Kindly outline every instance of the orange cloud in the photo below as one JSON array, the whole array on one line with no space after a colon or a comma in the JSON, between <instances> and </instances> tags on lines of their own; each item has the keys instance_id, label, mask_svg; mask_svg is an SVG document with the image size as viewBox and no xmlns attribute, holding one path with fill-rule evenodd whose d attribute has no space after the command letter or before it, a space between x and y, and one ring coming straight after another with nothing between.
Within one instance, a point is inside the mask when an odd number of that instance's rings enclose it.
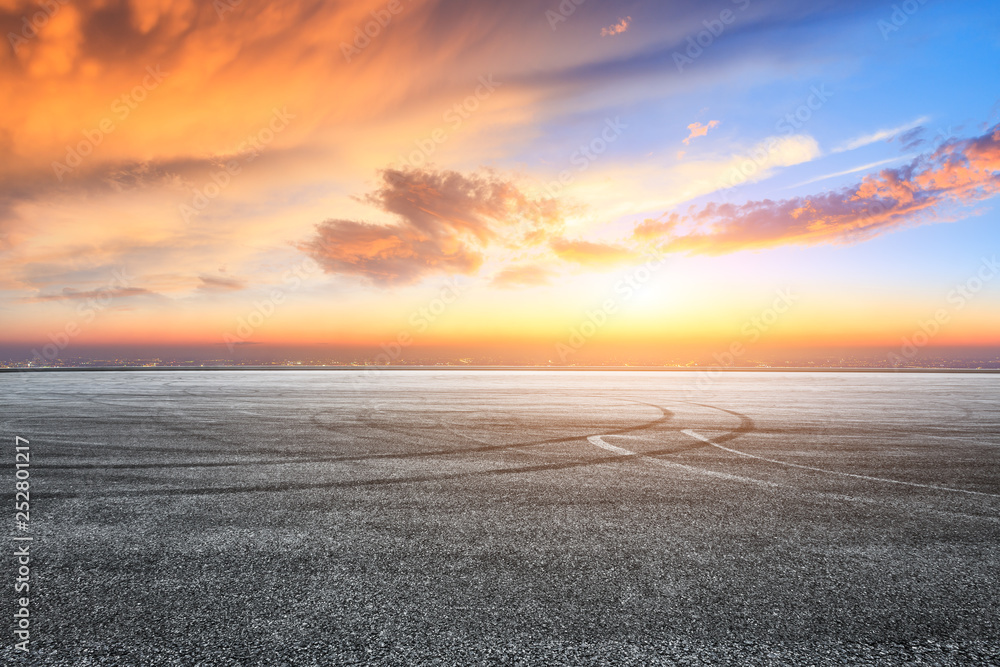
<instances>
[{"instance_id":1,"label":"orange cloud","mask_svg":"<svg viewBox=\"0 0 1000 667\"><path fill-rule=\"evenodd\" d=\"M621 34L627 31L632 20L631 16L627 16L627 17L620 19L619 22L607 27L601 29L601 34L602 37L612 36Z\"/></svg>"},{"instance_id":2,"label":"orange cloud","mask_svg":"<svg viewBox=\"0 0 1000 667\"><path fill-rule=\"evenodd\" d=\"M553 273L547 269L536 265L525 265L507 268L499 272L492 281L492 286L504 288L527 287L545 285L550 284Z\"/></svg>"},{"instance_id":3,"label":"orange cloud","mask_svg":"<svg viewBox=\"0 0 1000 667\"><path fill-rule=\"evenodd\" d=\"M404 284L416 282L427 275L436 273L471 274L482 265L482 255L453 231L441 226L439 235L424 235L410 223L385 226L344 220L327 220L317 225L317 236L301 247L329 273L353 274L362 276L377 284Z\"/></svg>"},{"instance_id":4,"label":"orange cloud","mask_svg":"<svg viewBox=\"0 0 1000 667\"><path fill-rule=\"evenodd\" d=\"M201 291L213 292L214 291L236 291L245 289L246 285L245 281L233 278L222 276L201 275L199 278L200 283L197 288Z\"/></svg>"},{"instance_id":5,"label":"orange cloud","mask_svg":"<svg viewBox=\"0 0 1000 667\"><path fill-rule=\"evenodd\" d=\"M688 145L692 139L707 135L709 130L719 125L721 121L715 120L711 120L705 125L703 125L699 122L690 123L687 127L690 132L689 136L683 140L684 145Z\"/></svg>"},{"instance_id":6,"label":"orange cloud","mask_svg":"<svg viewBox=\"0 0 1000 667\"><path fill-rule=\"evenodd\" d=\"M656 219L646 219L634 228L633 237L641 241L658 238L673 231L677 227L679 220L679 215L676 213L671 213Z\"/></svg>"},{"instance_id":7,"label":"orange cloud","mask_svg":"<svg viewBox=\"0 0 1000 667\"><path fill-rule=\"evenodd\" d=\"M608 266L636 259L636 253L630 250L617 245L598 243L580 240L569 240L562 238L555 238L550 241L550 246L557 256L564 260L587 266Z\"/></svg>"},{"instance_id":8,"label":"orange cloud","mask_svg":"<svg viewBox=\"0 0 1000 667\"><path fill-rule=\"evenodd\" d=\"M516 185L493 174L465 176L456 172L412 169L382 171L384 185L365 197L364 201L399 218L396 224L382 225L346 220L327 220L317 226L317 235L300 247L331 273L360 275L377 284L403 284L416 282L428 275L439 273L471 274L478 270L483 261L482 249L497 241L516 247L537 244L562 227L561 218L553 200L531 200Z\"/></svg>"},{"instance_id":9,"label":"orange cloud","mask_svg":"<svg viewBox=\"0 0 1000 667\"><path fill-rule=\"evenodd\" d=\"M146 288L126 287L124 288L108 288L95 290L81 291L70 288L64 288L62 292L55 294L41 295L22 298L21 301L29 303L39 303L55 301L97 299L108 299L135 296L156 295Z\"/></svg>"},{"instance_id":10,"label":"orange cloud","mask_svg":"<svg viewBox=\"0 0 1000 667\"><path fill-rule=\"evenodd\" d=\"M919 157L900 169L886 169L865 178L856 186L837 191L779 201L765 200L748 202L741 205L712 203L684 218L673 215L662 221L645 221L636 226L633 234L636 239L662 238L665 250L705 254L721 254L749 248L763 248L789 244L813 245L823 243L860 241L938 213L943 205L969 205L1000 193L1000 125L996 125L978 138L948 141L931 154ZM682 223L695 230L687 233L676 234Z\"/></svg>"}]
</instances>

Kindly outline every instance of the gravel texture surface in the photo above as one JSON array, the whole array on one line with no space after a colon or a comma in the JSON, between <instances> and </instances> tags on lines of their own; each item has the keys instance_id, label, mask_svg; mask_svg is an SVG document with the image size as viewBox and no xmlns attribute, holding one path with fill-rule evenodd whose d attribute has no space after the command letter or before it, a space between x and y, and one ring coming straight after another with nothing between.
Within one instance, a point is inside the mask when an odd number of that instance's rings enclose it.
<instances>
[{"instance_id":1,"label":"gravel texture surface","mask_svg":"<svg viewBox=\"0 0 1000 667\"><path fill-rule=\"evenodd\" d=\"M8 612L0 663L40 665L553 665L685 665L1000 664L1000 376L772 373L725 373L698 387L697 373L557 372L160 372L0 375L0 435L4 444L4 497L13 521L13 439L28 438L31 452L31 649L28 657L13 649L13 624ZM3 607L10 611L16 559L4 557Z\"/></svg>"}]
</instances>

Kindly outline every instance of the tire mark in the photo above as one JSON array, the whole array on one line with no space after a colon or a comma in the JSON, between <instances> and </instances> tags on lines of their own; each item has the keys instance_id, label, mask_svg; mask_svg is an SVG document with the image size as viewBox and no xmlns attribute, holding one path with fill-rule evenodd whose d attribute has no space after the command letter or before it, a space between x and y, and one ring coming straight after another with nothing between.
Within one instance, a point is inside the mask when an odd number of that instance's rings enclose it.
<instances>
[{"instance_id":1,"label":"tire mark","mask_svg":"<svg viewBox=\"0 0 1000 667\"><path fill-rule=\"evenodd\" d=\"M674 470L680 470L732 481L775 487L784 486L763 480L709 470L660 458L644 453L634 452L605 442L601 436L589 436L588 442L603 449L624 455L632 455L641 460Z\"/></svg>"},{"instance_id":2,"label":"tire mark","mask_svg":"<svg viewBox=\"0 0 1000 667\"><path fill-rule=\"evenodd\" d=\"M114 497L207 496L247 493L269 493L308 490L376 487L442 481L465 478L485 477L579 468L603 464L614 464L638 459L640 455L630 454L584 458L580 460L474 471L466 471L362 480L286 483L246 486L156 489L142 490L115 490ZM663 407L648 403L631 401L659 409L662 414L660 418L651 422L604 433L604 435L615 435L649 429L670 420L673 416L672 412ZM38 494L42 498L96 498L103 497L96 494L80 494L56 491ZM570 437L546 439L533 444L564 442L586 439L588 434ZM642 456L652 457L675 454L676 448L672 447L645 452ZM510 449L510 445L446 452L454 454L470 451L495 451L499 449ZM752 419L748 425L742 421L738 430L752 428ZM529 446L525 442L514 446Z\"/></svg>"},{"instance_id":3,"label":"tire mark","mask_svg":"<svg viewBox=\"0 0 1000 667\"><path fill-rule=\"evenodd\" d=\"M580 434L525 442L494 445L489 444L475 447L428 450L417 452L401 452L393 453L303 458L303 454L296 455L279 450L256 449L252 453L271 453L288 455L288 458L248 462L189 462L172 464L151 462L147 463L50 465L43 466L48 469L123 469L176 469L210 467L237 467L259 465L280 465L314 463L356 462L387 459L392 460L457 455L472 453L490 452L583 440L594 434ZM598 432L607 435L615 435L629 433L651 428L668 421L674 417L672 412L656 405L635 401L631 402L656 408L662 413L658 419L641 424L614 430ZM218 450L199 449L200 452L234 455L241 453L238 449ZM173 453L185 453L184 450L167 450ZM117 449L130 449L118 445ZM141 451L153 451L149 447ZM219 438L208 438L218 442Z\"/></svg>"},{"instance_id":4,"label":"tire mark","mask_svg":"<svg viewBox=\"0 0 1000 667\"><path fill-rule=\"evenodd\" d=\"M213 487L182 489L177 488L140 491L115 491L114 497L202 496L277 492L342 488L372 487L442 481L462 478L504 475L577 468L606 463L617 463L634 460L640 455L631 454L591 458L570 462L554 463L485 470L410 476L406 477L324 482L275 484L269 485L230 487ZM65 498L95 498L106 497L95 494L79 494L59 492L38 493L40 498L48 499ZM647 457L671 452L671 450L648 452Z\"/></svg>"},{"instance_id":5,"label":"tire mark","mask_svg":"<svg viewBox=\"0 0 1000 667\"><path fill-rule=\"evenodd\" d=\"M865 480L943 491L998 498L1000 495L983 492L904 481L845 472L837 471L783 461L748 453L719 445L718 443L691 430L681 431L690 437L700 440L721 450L742 456L784 466L828 474L848 477Z\"/></svg>"}]
</instances>

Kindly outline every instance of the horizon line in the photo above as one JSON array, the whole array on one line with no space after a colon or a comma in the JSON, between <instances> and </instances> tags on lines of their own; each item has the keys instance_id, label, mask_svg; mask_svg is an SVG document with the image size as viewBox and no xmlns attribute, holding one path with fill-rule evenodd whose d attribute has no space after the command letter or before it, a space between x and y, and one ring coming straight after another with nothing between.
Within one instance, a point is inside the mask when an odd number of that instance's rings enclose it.
<instances>
[{"instance_id":1,"label":"horizon line","mask_svg":"<svg viewBox=\"0 0 1000 667\"><path fill-rule=\"evenodd\" d=\"M525 365L481 366L432 365L428 366L383 366L367 365L357 366L256 365L252 366L87 366L0 368L0 373L75 372L200 371L413 371L616 371L647 372L809 372L828 373L834 372L849 373L949 373L972 374L1000 374L1000 369L912 367L893 368L883 367L723 367L717 366L689 367L633 366L529 366Z\"/></svg>"}]
</instances>

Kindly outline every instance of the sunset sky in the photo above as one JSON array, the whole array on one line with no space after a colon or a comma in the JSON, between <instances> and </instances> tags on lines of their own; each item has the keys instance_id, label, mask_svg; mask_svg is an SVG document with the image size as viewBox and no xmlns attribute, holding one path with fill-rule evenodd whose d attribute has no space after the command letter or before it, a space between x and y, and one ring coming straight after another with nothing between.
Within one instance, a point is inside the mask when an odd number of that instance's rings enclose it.
<instances>
[{"instance_id":1,"label":"sunset sky","mask_svg":"<svg viewBox=\"0 0 1000 667\"><path fill-rule=\"evenodd\" d=\"M0 63L0 345L12 350L57 346L61 356L81 354L89 346L192 346L229 355L235 347L315 345L438 345L461 352L474 346L539 345L567 364L588 344L611 351L635 345L726 350L731 346L900 346L924 327L927 346L1000 346L1000 212L1000 10L995 1L877 3L845 0L598 1L324 1L0 0L0 26L6 36Z\"/></svg>"}]
</instances>

